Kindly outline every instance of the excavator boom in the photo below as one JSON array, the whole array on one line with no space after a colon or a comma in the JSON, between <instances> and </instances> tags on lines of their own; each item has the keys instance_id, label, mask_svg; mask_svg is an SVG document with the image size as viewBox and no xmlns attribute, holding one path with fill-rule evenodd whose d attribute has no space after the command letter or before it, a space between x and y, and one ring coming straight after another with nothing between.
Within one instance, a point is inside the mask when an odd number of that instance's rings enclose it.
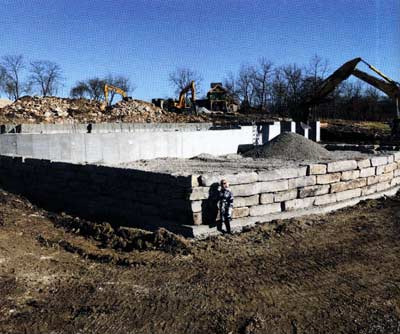
<instances>
[{"instance_id":1,"label":"excavator boom","mask_svg":"<svg viewBox=\"0 0 400 334\"><path fill-rule=\"evenodd\" d=\"M303 103L300 106L303 111L303 121L307 121L309 114L309 108L323 102L326 96L330 94L341 82L346 80L351 74L381 91L396 101L397 117L400 117L399 109L400 89L400 84L385 75L373 66L368 63L361 58L354 58L344 64L331 75L323 81L317 91L311 96L307 97ZM383 78L384 80L375 77L357 69L356 68L359 62L363 62L373 71Z\"/></svg>"},{"instance_id":2,"label":"excavator boom","mask_svg":"<svg viewBox=\"0 0 400 334\"><path fill-rule=\"evenodd\" d=\"M187 107L186 106L185 97L186 94L190 89L191 93L191 99L193 104L196 99L195 88L195 82L193 81L191 81L187 86L182 89L180 93L178 102L175 107L179 109Z\"/></svg>"},{"instance_id":3,"label":"excavator boom","mask_svg":"<svg viewBox=\"0 0 400 334\"><path fill-rule=\"evenodd\" d=\"M108 95L109 91L113 91L118 94L122 96L125 99L127 99L127 95L125 91L120 88L109 84L105 84L104 87L104 96L105 102L108 106Z\"/></svg>"}]
</instances>

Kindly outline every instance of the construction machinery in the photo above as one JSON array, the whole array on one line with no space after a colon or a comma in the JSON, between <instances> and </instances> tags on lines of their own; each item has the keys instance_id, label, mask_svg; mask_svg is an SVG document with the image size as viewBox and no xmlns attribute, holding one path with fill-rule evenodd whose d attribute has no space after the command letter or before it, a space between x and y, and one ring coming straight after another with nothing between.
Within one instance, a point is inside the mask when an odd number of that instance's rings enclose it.
<instances>
[{"instance_id":1,"label":"construction machinery","mask_svg":"<svg viewBox=\"0 0 400 334\"><path fill-rule=\"evenodd\" d=\"M106 107L109 104L108 97L110 91L114 92L120 95L123 99L124 100L128 100L131 98L129 97L128 97L126 92L122 89L118 87L109 84L105 84L104 87L104 100Z\"/></svg>"},{"instance_id":2,"label":"construction machinery","mask_svg":"<svg viewBox=\"0 0 400 334\"><path fill-rule=\"evenodd\" d=\"M194 107L196 98L195 86L195 82L191 81L187 86L182 89L179 95L179 97L178 102L174 103L174 107L180 110L184 110L189 108ZM187 104L186 95L190 90L191 93L191 97L190 102L191 100L191 106Z\"/></svg>"},{"instance_id":3,"label":"construction machinery","mask_svg":"<svg viewBox=\"0 0 400 334\"><path fill-rule=\"evenodd\" d=\"M308 96L299 107L302 111L302 121L306 123L309 118L311 108L325 101L327 96L343 81L350 77L352 75L367 83L381 91L391 98L396 101L396 116L393 122L392 130L392 134L396 134L399 130L400 120L399 99L400 101L400 84L387 76L361 58L354 58L344 64L331 75L322 82L316 91L312 96ZM361 62L365 64L374 72L379 75L382 79L373 76L355 68Z\"/></svg>"}]
</instances>

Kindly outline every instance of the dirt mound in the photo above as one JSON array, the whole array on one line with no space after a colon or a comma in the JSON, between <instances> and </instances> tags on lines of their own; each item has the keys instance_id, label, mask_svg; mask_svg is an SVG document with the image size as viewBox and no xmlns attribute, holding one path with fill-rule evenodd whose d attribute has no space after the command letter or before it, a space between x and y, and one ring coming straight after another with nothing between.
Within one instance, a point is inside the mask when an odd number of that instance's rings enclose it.
<instances>
[{"instance_id":1,"label":"dirt mound","mask_svg":"<svg viewBox=\"0 0 400 334\"><path fill-rule=\"evenodd\" d=\"M190 252L190 242L186 239L171 232L165 229L161 228L154 232L152 232L136 228L124 227L112 227L108 222L97 223L76 217L72 217L68 215L61 216L54 214L49 214L49 218L53 221L56 226L62 227L68 231L82 235L100 241L104 247L115 249L127 252L134 250L148 250L155 249L164 251L171 254L181 253L186 254Z\"/></svg>"},{"instance_id":2,"label":"dirt mound","mask_svg":"<svg viewBox=\"0 0 400 334\"><path fill-rule=\"evenodd\" d=\"M105 108L101 102L85 99L74 99L55 97L50 97L24 96L13 103L2 108L0 107L0 123L7 123L87 123L116 122L149 123L198 122L207 121L206 116L185 115L174 113L168 113L152 104L141 100L135 100L121 101L110 107Z\"/></svg>"},{"instance_id":3,"label":"dirt mound","mask_svg":"<svg viewBox=\"0 0 400 334\"><path fill-rule=\"evenodd\" d=\"M261 146L259 146L245 153L243 156L257 158L273 158L291 160L314 160L330 158L331 157L331 153L323 147L299 134L288 132L284 132L273 139L269 142Z\"/></svg>"}]
</instances>

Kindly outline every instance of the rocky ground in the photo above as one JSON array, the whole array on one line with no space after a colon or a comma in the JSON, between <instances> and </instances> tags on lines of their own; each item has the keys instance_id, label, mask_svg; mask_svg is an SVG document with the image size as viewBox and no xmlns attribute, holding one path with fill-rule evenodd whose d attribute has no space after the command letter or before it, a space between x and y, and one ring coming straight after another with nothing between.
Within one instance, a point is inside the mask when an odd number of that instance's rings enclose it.
<instances>
[{"instance_id":1,"label":"rocky ground","mask_svg":"<svg viewBox=\"0 0 400 334\"><path fill-rule=\"evenodd\" d=\"M400 197L363 202L356 207L321 216L311 216L259 226L240 235L223 236L187 244L183 247L159 248L154 242L145 250L124 251L113 243L103 242L107 224L86 222L63 215L50 214L33 206L23 198L0 191L0 322L0 333L261 333L400 333Z\"/></svg>"},{"instance_id":2,"label":"rocky ground","mask_svg":"<svg viewBox=\"0 0 400 334\"><path fill-rule=\"evenodd\" d=\"M151 103L144 101L132 99L125 101L120 101L111 106L106 108L101 102L85 99L76 99L52 97L25 96L12 103L0 103L0 124L6 124L11 123L15 124L54 123L60 124L67 123L88 123L111 122L144 123L175 123L198 122L213 122L217 125L228 125L230 126L235 124L250 125L255 121L260 122L271 121L271 115L265 114L238 114L217 112L209 114L203 114L197 115L174 112L167 112Z\"/></svg>"}]
</instances>

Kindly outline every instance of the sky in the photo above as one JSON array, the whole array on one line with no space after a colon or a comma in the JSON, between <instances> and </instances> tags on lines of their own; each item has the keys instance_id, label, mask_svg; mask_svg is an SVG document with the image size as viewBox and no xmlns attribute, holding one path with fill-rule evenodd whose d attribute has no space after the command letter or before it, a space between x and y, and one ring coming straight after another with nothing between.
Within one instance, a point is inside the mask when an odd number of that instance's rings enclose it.
<instances>
[{"instance_id":1,"label":"sky","mask_svg":"<svg viewBox=\"0 0 400 334\"><path fill-rule=\"evenodd\" d=\"M331 72L350 59L360 56L396 81L400 81L400 0L181 0L0 0L0 56L22 54L26 60L49 60L58 63L64 72L64 85L58 95L67 96L71 87L79 80L110 74L126 75L137 87L131 95L135 98L147 100L157 97L173 97L174 91L168 80L169 74L179 67L191 68L203 76L202 93L206 92L211 82L222 82L229 72L237 73L242 64L256 63L262 56L277 66L295 63L301 66L306 65L315 54L328 60Z\"/></svg>"}]
</instances>

